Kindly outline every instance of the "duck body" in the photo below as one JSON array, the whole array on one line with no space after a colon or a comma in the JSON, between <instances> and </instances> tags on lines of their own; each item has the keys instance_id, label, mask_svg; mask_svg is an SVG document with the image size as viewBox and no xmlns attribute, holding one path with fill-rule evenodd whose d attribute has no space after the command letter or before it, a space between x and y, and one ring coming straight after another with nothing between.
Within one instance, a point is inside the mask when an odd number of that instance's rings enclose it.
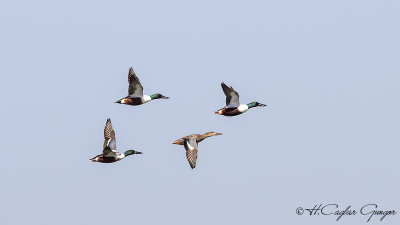
<instances>
[{"instance_id":1,"label":"duck body","mask_svg":"<svg viewBox=\"0 0 400 225\"><path fill-rule=\"evenodd\" d=\"M120 101L116 101L116 103L131 105L133 106L140 105L144 104L152 100L154 100L150 97L152 96L144 95L142 97L128 96L119 100Z\"/></svg>"},{"instance_id":2,"label":"duck body","mask_svg":"<svg viewBox=\"0 0 400 225\"><path fill-rule=\"evenodd\" d=\"M232 116L236 116L246 112L249 109L254 107L261 106L263 107L267 105L256 102L252 102L248 104L240 104L239 101L239 94L231 87L229 87L224 83L222 81L221 86L226 96L226 106L223 108L215 112L217 114L230 117Z\"/></svg>"},{"instance_id":3,"label":"duck body","mask_svg":"<svg viewBox=\"0 0 400 225\"><path fill-rule=\"evenodd\" d=\"M128 96L117 101L115 103L130 105L135 106L144 104L152 100L157 99L167 99L169 98L158 93L151 95L151 96L143 94L143 87L141 84L132 67L130 67L128 75L128 81L129 85L128 92Z\"/></svg>"},{"instance_id":4,"label":"duck body","mask_svg":"<svg viewBox=\"0 0 400 225\"><path fill-rule=\"evenodd\" d=\"M133 150L129 150L124 153L120 153L115 151L111 151L114 153L108 154L102 154L98 155L91 159L90 160L94 162L107 163L113 163L119 161L123 159L127 156L134 154L142 154L142 152L140 152Z\"/></svg>"},{"instance_id":5,"label":"duck body","mask_svg":"<svg viewBox=\"0 0 400 225\"><path fill-rule=\"evenodd\" d=\"M225 107L217 111L216 114L227 116L234 116L239 115L247 111L250 108L246 105L240 105L239 107L231 108L229 108Z\"/></svg>"},{"instance_id":6,"label":"duck body","mask_svg":"<svg viewBox=\"0 0 400 225\"><path fill-rule=\"evenodd\" d=\"M118 155L112 156L106 156L102 154L99 155L91 159L90 160L94 162L107 163L111 163L119 161L126 157L123 153L118 153Z\"/></svg>"}]
</instances>

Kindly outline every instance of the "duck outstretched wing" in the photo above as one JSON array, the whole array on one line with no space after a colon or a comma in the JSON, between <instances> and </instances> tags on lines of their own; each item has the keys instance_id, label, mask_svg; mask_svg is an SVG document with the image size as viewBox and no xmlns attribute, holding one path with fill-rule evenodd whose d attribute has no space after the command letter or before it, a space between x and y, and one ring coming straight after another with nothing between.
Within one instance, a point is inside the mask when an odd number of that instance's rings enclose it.
<instances>
[{"instance_id":1,"label":"duck outstretched wing","mask_svg":"<svg viewBox=\"0 0 400 225\"><path fill-rule=\"evenodd\" d=\"M143 97L143 88L141 84L132 67L129 68L128 79L129 87L128 92L129 96L134 97Z\"/></svg>"},{"instance_id":2,"label":"duck outstretched wing","mask_svg":"<svg viewBox=\"0 0 400 225\"><path fill-rule=\"evenodd\" d=\"M194 169L196 166L196 164L198 156L198 147L197 142L195 138L191 138L189 139L185 139L184 142L184 146L186 150L186 156L189 163L192 169Z\"/></svg>"},{"instance_id":3,"label":"duck outstretched wing","mask_svg":"<svg viewBox=\"0 0 400 225\"><path fill-rule=\"evenodd\" d=\"M116 143L115 132L112 126L112 124L110 118L108 118L104 129L104 137L103 154L106 155L113 155L115 152L116 154Z\"/></svg>"},{"instance_id":4,"label":"duck outstretched wing","mask_svg":"<svg viewBox=\"0 0 400 225\"><path fill-rule=\"evenodd\" d=\"M221 84L221 86L226 96L226 107L229 108L235 108L239 106L240 105L239 100L239 95L232 87L228 87L223 81Z\"/></svg>"}]
</instances>

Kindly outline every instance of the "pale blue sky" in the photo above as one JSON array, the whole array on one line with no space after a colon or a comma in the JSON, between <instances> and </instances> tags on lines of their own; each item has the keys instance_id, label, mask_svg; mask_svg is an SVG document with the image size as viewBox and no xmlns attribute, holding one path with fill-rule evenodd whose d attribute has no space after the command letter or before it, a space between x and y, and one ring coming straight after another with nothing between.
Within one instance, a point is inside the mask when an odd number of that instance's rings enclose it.
<instances>
[{"instance_id":1,"label":"pale blue sky","mask_svg":"<svg viewBox=\"0 0 400 225\"><path fill-rule=\"evenodd\" d=\"M2 79L0 90L3 141L1 171L0 224L66 224L220 225L259 224L338 224L335 217L297 216L296 207L312 207L316 204L337 203L344 209L348 204L356 208L369 203L378 203L381 209L394 209L400 211L399 190L400 109L399 105L400 61L399 1L358 0L318 1L102 1L13 1L1 0L0 5L0 72ZM103 130L107 117L111 118L117 137L117 150L122 151L131 148L144 152L112 164L92 163L88 159L102 152ZM127 73L130 66L134 68L143 85L145 94L162 93L170 100L158 100L135 108L112 103L127 94ZM225 98L220 86L222 80L240 93L242 104L256 100L269 106L264 108L254 108L245 114L231 118L215 115L214 111L224 106ZM176 139L191 133L203 133L212 130L224 134L206 140L199 145L199 157L196 169L190 170L183 147L170 144ZM340 224L365 224L366 217L359 215L340 219ZM385 219L382 224L399 224L399 214Z\"/></svg>"}]
</instances>

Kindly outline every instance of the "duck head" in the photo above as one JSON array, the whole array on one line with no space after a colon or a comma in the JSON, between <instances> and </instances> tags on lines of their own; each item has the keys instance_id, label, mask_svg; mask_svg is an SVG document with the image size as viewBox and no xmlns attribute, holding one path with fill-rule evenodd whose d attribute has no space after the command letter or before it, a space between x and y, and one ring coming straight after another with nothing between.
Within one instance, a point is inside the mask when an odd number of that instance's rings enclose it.
<instances>
[{"instance_id":1,"label":"duck head","mask_svg":"<svg viewBox=\"0 0 400 225\"><path fill-rule=\"evenodd\" d=\"M249 107L249 108L261 106L259 107L264 107L267 105L254 101L256 102L252 102L246 105Z\"/></svg>"},{"instance_id":2,"label":"duck head","mask_svg":"<svg viewBox=\"0 0 400 225\"><path fill-rule=\"evenodd\" d=\"M153 99L168 99L170 98L162 95L163 94L158 93L156 94L154 94L150 96L152 100Z\"/></svg>"},{"instance_id":3,"label":"duck head","mask_svg":"<svg viewBox=\"0 0 400 225\"><path fill-rule=\"evenodd\" d=\"M135 154L141 154L143 153L138 151L132 150L128 150L124 152L124 155L127 156Z\"/></svg>"}]
</instances>

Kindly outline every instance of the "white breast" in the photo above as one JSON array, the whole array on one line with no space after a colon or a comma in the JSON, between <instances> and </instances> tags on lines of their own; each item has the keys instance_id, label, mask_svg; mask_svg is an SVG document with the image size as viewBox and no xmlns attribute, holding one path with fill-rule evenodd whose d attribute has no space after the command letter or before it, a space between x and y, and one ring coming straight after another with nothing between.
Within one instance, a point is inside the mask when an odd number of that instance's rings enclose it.
<instances>
[{"instance_id":1,"label":"white breast","mask_svg":"<svg viewBox=\"0 0 400 225\"><path fill-rule=\"evenodd\" d=\"M247 105L243 104L241 104L238 108L239 112L243 113L247 111L249 108Z\"/></svg>"},{"instance_id":2,"label":"white breast","mask_svg":"<svg viewBox=\"0 0 400 225\"><path fill-rule=\"evenodd\" d=\"M120 153L116 156L117 160L121 160L121 159L125 158L125 154L121 153Z\"/></svg>"},{"instance_id":3,"label":"white breast","mask_svg":"<svg viewBox=\"0 0 400 225\"><path fill-rule=\"evenodd\" d=\"M143 95L143 104L148 102L152 100L150 96L146 95Z\"/></svg>"}]
</instances>

